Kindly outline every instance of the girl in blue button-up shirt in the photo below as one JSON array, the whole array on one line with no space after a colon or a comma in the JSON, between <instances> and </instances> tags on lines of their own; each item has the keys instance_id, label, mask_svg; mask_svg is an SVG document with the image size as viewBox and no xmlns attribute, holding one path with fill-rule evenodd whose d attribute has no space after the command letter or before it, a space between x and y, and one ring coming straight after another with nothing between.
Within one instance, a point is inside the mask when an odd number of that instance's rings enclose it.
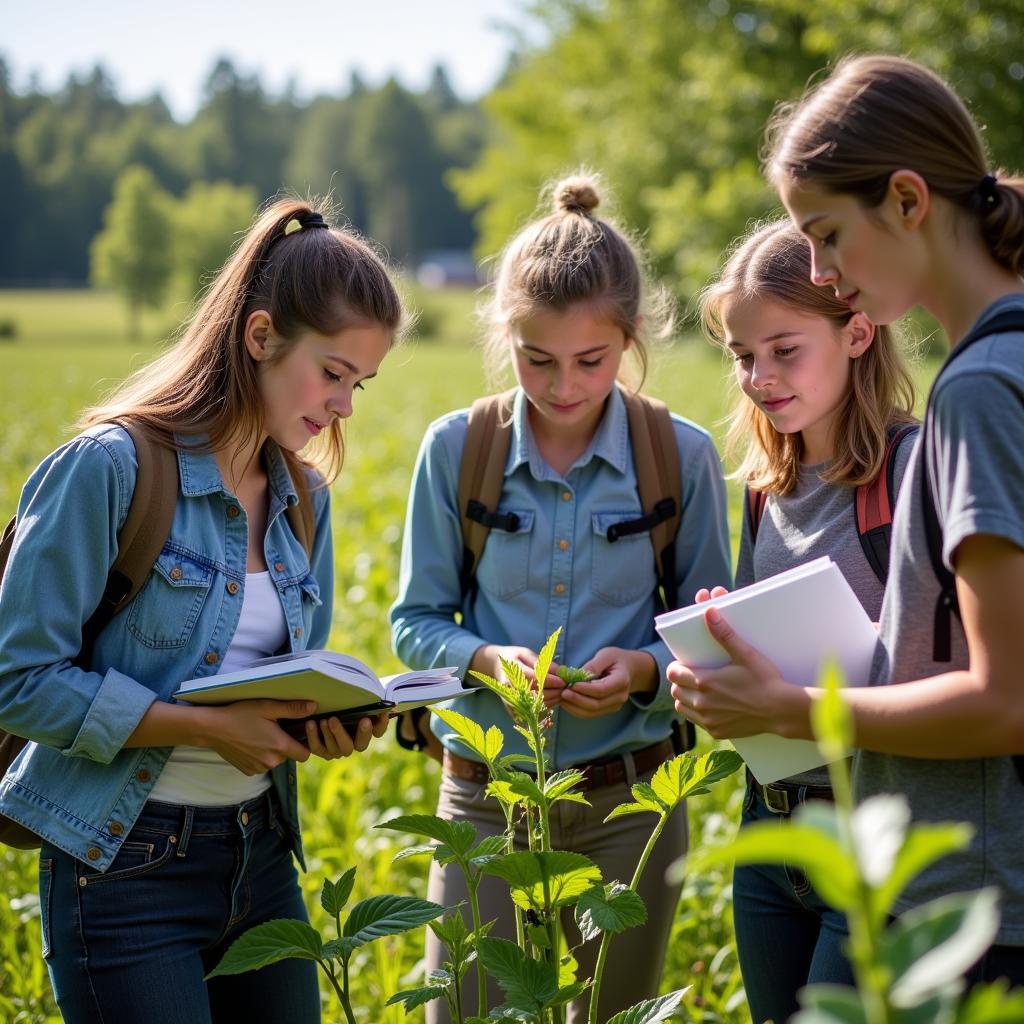
<instances>
[{"instance_id":1,"label":"girl in blue button-up shirt","mask_svg":"<svg viewBox=\"0 0 1024 1024\"><path fill-rule=\"evenodd\" d=\"M454 665L500 676L500 657L519 660L529 672L547 635L562 628L555 660L589 669L598 679L567 689L551 675L544 695L555 711L547 742L553 768L602 764L592 777L620 781L587 790L591 806L564 803L552 822L554 847L585 853L600 866L606 881L629 879L650 829L633 816L602 822L612 807L629 798L629 783L651 776L658 761L671 756L672 702L663 673L671 657L654 632L657 581L653 549L646 533L607 541L608 525L642 517L624 402L616 382L626 354L643 356L640 264L630 244L612 225L593 216L599 198L590 179L571 179L555 188L555 212L522 230L502 258L492 307L494 355L511 361L519 384L499 511L517 513L516 532L490 531L470 594L464 598L460 581L463 550L457 482L468 423L465 410L432 423L421 447L411 492L402 557L400 592L392 613L394 648L408 666ZM719 460L707 432L684 419L673 417L682 475L682 519L675 550L679 598L688 600L700 587L730 579L726 502ZM663 835L641 887L649 923L613 943L603 986L599 1019L656 994L679 888L664 884L664 866L686 851L685 811ZM506 825L498 804L484 796L485 781L455 741L445 754L439 815L474 822L480 834L500 834ZM506 750L526 750L504 707L490 691L477 691L454 702L460 712L503 731ZM482 919L499 918L494 934L515 936L507 894L496 880L485 880L480 891ZM431 898L450 906L465 898L460 873L432 867ZM580 979L592 973L597 943L576 950ZM443 948L428 934L428 968L441 967ZM440 1000L428 1006L428 1022L447 1019ZM585 996L570 1007L570 1021L584 1020Z\"/></svg>"},{"instance_id":2,"label":"girl in blue button-up shirt","mask_svg":"<svg viewBox=\"0 0 1024 1024\"><path fill-rule=\"evenodd\" d=\"M328 489L298 452L319 435L330 467L341 461L340 420L351 414L354 389L375 373L403 322L402 305L381 261L365 243L327 226L321 214L298 200L281 200L267 207L216 278L178 345L127 382L108 404L86 414L83 433L45 459L23 489L14 544L0 593L0 727L31 740L0 783L0 811L41 836L40 887L44 955L65 1021L192 1022L244 1019L319 1021L316 965L293 960L238 979L203 980L236 936L265 919L306 916L291 855L300 856L294 762L362 751L387 721L364 719L351 738L337 719L306 723L306 744L289 737L276 720L306 717L314 707L303 702L249 701L212 709L176 704L170 697L184 680L236 668L264 655L324 646L330 628L333 573ZM135 486L136 452L127 432L110 421L128 417L177 451L179 486L171 531L141 592L99 635L88 669L76 665L84 624L100 600ZM316 524L310 557L283 512L296 502L298 474L304 474Z\"/></svg>"}]
</instances>

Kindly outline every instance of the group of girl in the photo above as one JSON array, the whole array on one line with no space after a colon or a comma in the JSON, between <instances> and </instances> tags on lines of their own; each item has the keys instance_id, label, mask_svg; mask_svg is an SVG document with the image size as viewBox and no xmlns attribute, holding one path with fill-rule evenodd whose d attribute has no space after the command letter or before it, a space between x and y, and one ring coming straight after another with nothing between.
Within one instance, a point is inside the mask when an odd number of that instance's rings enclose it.
<instances>
[{"instance_id":1,"label":"group of girl","mask_svg":"<svg viewBox=\"0 0 1024 1024\"><path fill-rule=\"evenodd\" d=\"M181 682L275 653L325 645L331 621L332 559L328 487L342 457L340 423L403 329L402 303L377 253L302 202L282 200L268 206L210 288L178 344L83 419L83 433L44 460L25 486L0 598L0 727L31 740L0 783L0 813L39 835L44 954L61 1011L67 1021L319 1021L314 964L291 959L242 978L203 979L236 935L269 918L306 916L292 858L301 859L294 762L362 752L387 719L364 719L351 736L337 719L309 720L301 743L277 724L312 712L301 700L193 708L168 699ZM871 685L848 692L859 748L853 769L858 793L905 792L916 818L969 820L978 830L973 846L919 877L904 894L901 911L943 891L995 884L1002 890L1002 930L974 974L1024 983L1024 887L1015 754L1024 753L1023 706L1013 689L1024 646L1019 596L1024 582L1024 184L991 171L972 120L946 84L914 63L889 57L847 60L776 125L768 171L791 220L766 225L739 244L701 303L707 331L733 357L739 393L729 438L744 448L738 474L752 493L735 581L739 586L827 552L835 559L881 632ZM653 631L660 578L643 532L616 539L607 527L643 519L627 406L630 363L643 370L660 325L634 244L596 210L595 183L575 178L555 188L553 212L520 231L502 254L489 313L489 347L495 363L510 363L518 385L506 413L511 437L493 529L468 581L458 488L468 415L457 411L430 425L415 467L392 627L396 652L411 667L447 664L500 676L502 657L533 670L536 646L560 626L556 662L588 668L595 678L568 687L549 676L544 696L554 713L548 748L552 766L584 769L589 805L562 804L552 822L554 846L588 854L608 879L627 879L642 840L629 816L604 823L606 812L680 748L677 711L722 738L770 731L807 738L815 689L791 686L712 611L707 626L734 658L729 668L704 673L673 662ZM843 921L794 870L739 868L733 889L738 952L754 1021L787 1019L806 981L850 982ZM178 490L171 531L143 590L100 632L87 665L78 663L84 626L103 594L139 471L126 420L177 454ZM713 442L699 426L673 415L681 520L668 565L683 602L732 585L723 481ZM656 993L678 895L654 863L644 875L648 922L612 944L598 1019ZM915 396L890 324L918 304L936 316L951 342L954 361L933 390L923 433L908 432ZM486 772L439 726L422 740L443 759L439 813L499 833L505 821L485 797ZM886 587L857 542L852 495L886 468L899 494ZM827 778L811 772L764 788L748 778L743 820L785 814L809 796L828 797ZM521 745L504 709L489 691L469 691L455 706ZM664 866L686 851L686 817L678 813L655 852ZM499 935L512 932L508 900L484 888L480 907ZM430 897L451 906L463 897L457 876L434 865ZM284 512L298 501L312 503L314 535L306 546ZM314 437L330 469L321 474L298 454ZM428 935L428 968L440 966L443 952ZM570 1021L586 1019L586 997L570 1006ZM592 967L586 945L577 950L581 977ZM942 619L948 652L933 643ZM926 522L940 551L933 567Z\"/></svg>"}]
</instances>

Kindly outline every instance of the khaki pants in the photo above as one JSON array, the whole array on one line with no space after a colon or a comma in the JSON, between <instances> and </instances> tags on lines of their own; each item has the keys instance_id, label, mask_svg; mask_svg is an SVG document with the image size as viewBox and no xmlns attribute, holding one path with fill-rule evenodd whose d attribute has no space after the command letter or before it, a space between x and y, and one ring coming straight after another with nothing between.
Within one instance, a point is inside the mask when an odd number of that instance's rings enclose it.
<instances>
[{"instance_id":1,"label":"khaki pants","mask_svg":"<svg viewBox=\"0 0 1024 1024\"><path fill-rule=\"evenodd\" d=\"M599 1021L603 1022L618 1012L657 994L666 951L682 883L670 885L663 880L668 866L687 851L687 822L685 805L676 810L659 839L642 876L639 891L647 909L648 921L615 937L610 946L601 985ZM649 782L654 771L628 782L585 792L591 806L567 802L557 803L551 813L552 848L582 853L598 864L605 884L617 880L628 885L657 820L653 814L628 815L605 823L603 819L620 803L632 800L629 786L636 781ZM505 820L497 800L484 796L484 786L443 774L437 815L453 820L470 822L477 828L477 840L504 832ZM515 940L515 924L507 884L499 878L485 876L478 890L481 921L498 920L489 935ZM455 865L443 868L431 863L428 899L449 907L465 900L463 913L468 926L472 922L463 872ZM571 908L561 916L563 932L579 964L578 979L592 978L601 938L582 944ZM474 1016L477 1008L477 971L474 963L463 980L463 1013ZM429 929L426 941L427 972L443 967L447 952ZM426 1024L451 1024L447 1004L443 998L426 1005ZM568 1024L585 1024L589 1005L589 991L569 1005ZM493 978L488 976L488 1007L500 1006L506 1000ZM526 830L520 827L516 837L517 848L527 848Z\"/></svg>"}]
</instances>

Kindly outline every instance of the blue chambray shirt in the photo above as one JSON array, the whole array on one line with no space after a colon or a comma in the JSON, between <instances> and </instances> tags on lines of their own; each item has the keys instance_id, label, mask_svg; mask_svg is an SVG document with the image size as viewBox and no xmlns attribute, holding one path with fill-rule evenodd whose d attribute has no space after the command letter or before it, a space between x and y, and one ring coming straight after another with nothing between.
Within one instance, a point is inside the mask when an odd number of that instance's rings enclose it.
<instances>
[{"instance_id":1,"label":"blue chambray shirt","mask_svg":"<svg viewBox=\"0 0 1024 1024\"><path fill-rule=\"evenodd\" d=\"M550 634L561 626L556 661L580 666L604 646L646 650L656 658L662 676L657 693L633 695L619 711L594 719L580 719L559 708L547 736L549 758L555 769L658 743L668 735L675 715L665 673L671 654L654 632L657 575L649 533L628 536L611 543L605 538L609 524L641 517L625 404L615 387L592 443L562 478L540 456L526 420L526 398L520 389L515 399L513 429L499 511L517 513L520 527L514 534L492 529L477 567L477 590L463 608L459 577L463 547L457 498L459 470L468 422L467 410L447 415L430 425L421 445L410 494L402 553L399 595L391 611L393 648L412 669L452 664L464 676L474 651L485 643L516 644L539 650ZM675 549L679 600L689 603L699 588L732 584L725 490L719 458L709 435L690 421L673 416L682 472L682 519ZM450 706L484 726L497 725L505 734L505 752L527 752L525 741L512 729L507 711L490 691L479 690L456 699ZM448 728L434 718L434 729L443 739ZM444 740L461 754L470 755L456 740Z\"/></svg>"},{"instance_id":2,"label":"blue chambray shirt","mask_svg":"<svg viewBox=\"0 0 1024 1024\"><path fill-rule=\"evenodd\" d=\"M32 740L0 783L0 811L95 869L106 870L136 820L172 748L122 748L153 701L168 700L183 680L216 674L238 624L246 575L247 527L245 511L225 488L213 457L195 448L178 453L180 484L171 533L149 577L136 599L118 614L97 638L90 672L71 664L80 647L82 626L99 602L134 489L137 466L134 444L122 428L107 425L89 429L46 458L25 485L19 505L17 534L0 592L0 728ZM290 651L325 646L330 626L333 567L328 490L313 491L316 532L311 563L282 512L297 499L282 453L269 441L266 446L270 499L264 554L286 616ZM285 762L271 773L297 857L301 860L294 762Z\"/></svg>"}]
</instances>

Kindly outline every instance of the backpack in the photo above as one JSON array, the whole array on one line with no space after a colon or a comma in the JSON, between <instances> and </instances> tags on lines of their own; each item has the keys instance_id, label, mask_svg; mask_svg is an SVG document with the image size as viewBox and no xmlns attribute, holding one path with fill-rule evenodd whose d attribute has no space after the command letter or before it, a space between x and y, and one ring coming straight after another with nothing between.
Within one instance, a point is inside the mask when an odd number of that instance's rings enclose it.
<instances>
[{"instance_id":1,"label":"backpack","mask_svg":"<svg viewBox=\"0 0 1024 1024\"><path fill-rule=\"evenodd\" d=\"M138 467L135 487L125 521L118 535L118 555L109 571L105 588L99 604L82 628L82 646L73 663L84 669L89 669L96 639L113 618L134 599L150 574L170 532L178 494L178 464L175 450L157 442L138 424L130 420L117 422L130 435L135 447ZM304 480L295 484L301 500L295 505L287 507L286 513L293 531L309 554L312 550L314 529L312 507ZM0 844L20 849L35 849L41 845L40 836L0 813ZM0 780L28 741L0 729ZM14 540L17 517L10 519L0 538L0 579L5 571Z\"/></svg>"},{"instance_id":2,"label":"backpack","mask_svg":"<svg viewBox=\"0 0 1024 1024\"><path fill-rule=\"evenodd\" d=\"M919 432L919 424L901 424L890 429L881 467L874 479L855 488L853 501L858 537L866 559L880 582L885 586L888 576L892 520L896 497L895 478L895 455L903 440ZM767 492L755 490L747 487L744 496L744 515L751 542L755 541L767 500Z\"/></svg>"},{"instance_id":3,"label":"backpack","mask_svg":"<svg viewBox=\"0 0 1024 1024\"><path fill-rule=\"evenodd\" d=\"M933 662L951 662L952 614L961 617L954 576L942 559L943 539L929 477L927 437L934 416L932 399L939 381L950 364L973 344L992 335L1024 330L1024 313L1020 310L1009 310L995 317L982 327L971 332L950 352L935 377L926 407L922 428L921 453L921 484L922 510L929 558L940 589L934 612L933 641ZM1015 755L1012 759L1018 777L1024 784L1024 755Z\"/></svg>"},{"instance_id":4,"label":"backpack","mask_svg":"<svg viewBox=\"0 0 1024 1024\"><path fill-rule=\"evenodd\" d=\"M673 423L667 406L658 400L621 390L627 412L630 440L643 516L608 527L608 542L639 533L650 532L657 577L658 599L666 611L677 607L677 585L675 569L675 543L681 519L682 485L679 454ZM464 550L459 579L464 600L475 588L475 572L491 529L497 528L514 534L520 525L515 513L497 513L512 432L512 407L517 389L475 400L471 408L460 468L458 494ZM406 749L423 749L418 723L427 712L424 708L412 718L415 739L403 737L401 727L397 728L398 743ZM678 723L674 723L673 736L678 752L693 748L696 738L693 723L685 722L685 739L678 735Z\"/></svg>"}]
</instances>

